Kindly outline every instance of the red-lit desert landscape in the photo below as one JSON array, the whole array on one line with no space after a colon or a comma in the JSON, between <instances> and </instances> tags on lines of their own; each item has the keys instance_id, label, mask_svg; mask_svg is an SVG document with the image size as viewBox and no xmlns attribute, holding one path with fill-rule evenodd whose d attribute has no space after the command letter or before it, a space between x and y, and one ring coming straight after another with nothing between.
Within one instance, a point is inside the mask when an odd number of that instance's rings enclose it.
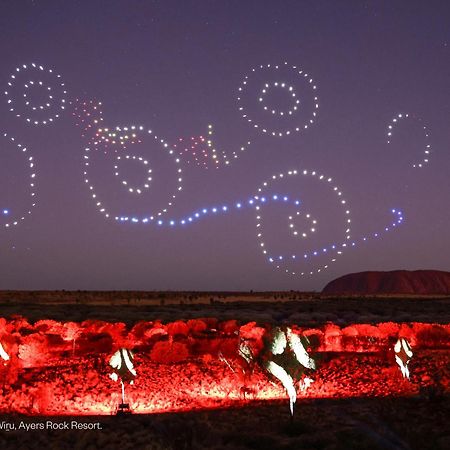
<instances>
[{"instance_id":1,"label":"red-lit desert landscape","mask_svg":"<svg viewBox=\"0 0 450 450\"><path fill-rule=\"evenodd\" d=\"M287 293L53 292L1 292L0 342L2 346L0 410L4 428L9 422L54 426L75 420L76 425L101 429L84 430L87 448L116 448L144 444L152 448L445 448L450 435L445 432L450 388L450 349L449 300L445 295L425 296L336 296L291 291ZM308 339L305 349L315 363L314 369L304 368L294 381L297 395L292 417L289 408L289 398L283 383L267 371L261 355L271 332L278 328L291 331L292 335ZM136 377L125 379L123 399L120 379L112 380L111 356L121 349L131 351ZM32 439L18 448L37 448L50 432L57 435L58 448L65 448L77 429L62 431L47 429L26 433ZM409 378L403 375L395 356L395 344L400 339L406 340L413 350L408 363ZM2 448L15 448L19 434L23 443L23 430L11 430L1 434ZM248 363L242 353L242 342L251 348L252 361Z\"/></svg>"}]
</instances>

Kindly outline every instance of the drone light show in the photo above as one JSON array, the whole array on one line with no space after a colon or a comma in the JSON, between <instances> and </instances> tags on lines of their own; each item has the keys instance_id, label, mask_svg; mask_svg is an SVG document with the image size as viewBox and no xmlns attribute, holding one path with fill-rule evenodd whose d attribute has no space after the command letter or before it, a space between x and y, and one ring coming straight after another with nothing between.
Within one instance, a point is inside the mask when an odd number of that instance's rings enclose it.
<instances>
[{"instance_id":1,"label":"drone light show","mask_svg":"<svg viewBox=\"0 0 450 450\"><path fill-rule=\"evenodd\" d=\"M151 1L68 2L21 0L0 5L0 385L0 448L58 448L255 449L449 448L447 415L450 386L450 280L449 135L450 7L446 2L395 2L273 1Z\"/></svg>"}]
</instances>

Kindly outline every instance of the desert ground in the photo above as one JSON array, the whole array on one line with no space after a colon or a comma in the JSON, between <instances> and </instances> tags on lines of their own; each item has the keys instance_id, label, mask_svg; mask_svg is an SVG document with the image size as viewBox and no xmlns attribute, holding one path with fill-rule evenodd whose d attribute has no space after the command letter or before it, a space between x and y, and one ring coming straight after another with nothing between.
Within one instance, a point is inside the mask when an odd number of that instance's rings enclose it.
<instances>
[{"instance_id":1,"label":"desert ground","mask_svg":"<svg viewBox=\"0 0 450 450\"><path fill-rule=\"evenodd\" d=\"M190 449L445 449L450 447L449 405L450 387L450 298L427 298L324 298L314 293L99 293L47 292L27 293L1 292L0 297L0 340L11 353L11 368L4 364L0 401L0 448L11 449L57 448L94 449L112 448ZM289 414L287 396L282 386L257 366L249 376L242 375L234 352L238 343L237 333L257 336L268 324L272 327L282 325L291 327L298 334L308 335L315 344L309 349L317 361L317 370L309 374L315 380L307 391L299 391L293 418ZM120 388L108 376L108 357L119 347L133 348L137 373L134 385L126 385L126 399L133 414L115 415L120 399ZM394 361L392 344L398 336L408 337L415 353L410 363L410 379L404 379ZM75 340L64 331L69 322L77 332ZM70 429L50 429L67 423Z\"/></svg>"}]
</instances>

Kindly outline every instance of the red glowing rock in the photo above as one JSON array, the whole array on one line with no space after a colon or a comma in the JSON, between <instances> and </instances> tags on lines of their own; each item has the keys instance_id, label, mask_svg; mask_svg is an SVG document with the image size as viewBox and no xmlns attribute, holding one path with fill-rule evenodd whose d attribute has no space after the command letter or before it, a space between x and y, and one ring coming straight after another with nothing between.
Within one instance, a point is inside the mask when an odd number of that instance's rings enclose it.
<instances>
[{"instance_id":1,"label":"red glowing rock","mask_svg":"<svg viewBox=\"0 0 450 450\"><path fill-rule=\"evenodd\" d=\"M387 272L378 272L372 271L349 274L336 279L327 284L321 293L331 295L366 295L389 294L416 295L445 295L450 294L450 272L439 271L435 270L422 270L412 271L399 270Z\"/></svg>"}]
</instances>

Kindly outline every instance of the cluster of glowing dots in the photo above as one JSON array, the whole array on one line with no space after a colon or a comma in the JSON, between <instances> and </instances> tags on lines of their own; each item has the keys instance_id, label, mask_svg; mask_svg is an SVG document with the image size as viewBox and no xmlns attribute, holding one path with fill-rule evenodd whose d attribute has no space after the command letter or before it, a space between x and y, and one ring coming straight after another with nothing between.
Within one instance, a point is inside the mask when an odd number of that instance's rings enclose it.
<instances>
[{"instance_id":1,"label":"cluster of glowing dots","mask_svg":"<svg viewBox=\"0 0 450 450\"><path fill-rule=\"evenodd\" d=\"M192 162L196 164L201 167L208 168L209 153L208 150L206 140L204 136L199 136L197 137L193 136L189 138L178 138L177 142L173 146L178 152L179 156L181 156L188 164Z\"/></svg>"},{"instance_id":2,"label":"cluster of glowing dots","mask_svg":"<svg viewBox=\"0 0 450 450\"><path fill-rule=\"evenodd\" d=\"M221 159L225 165L229 165L231 160L234 160L238 158L240 153L244 152L251 143L251 141L247 141L245 145L241 146L238 151L234 150L229 154L223 150L221 151L217 150L216 146L213 140L213 135L214 133L212 125L208 125L208 137L207 144L211 151L211 157L216 167L219 167Z\"/></svg>"},{"instance_id":3,"label":"cluster of glowing dots","mask_svg":"<svg viewBox=\"0 0 450 450\"><path fill-rule=\"evenodd\" d=\"M26 122L36 125L45 125L54 122L66 108L66 96L67 92L59 74L55 74L52 69L45 69L44 66L33 63L29 65L25 64L17 68L8 81L8 90L3 93L6 95L10 112L14 113L19 118L25 118ZM45 99L38 103L33 103L32 96L36 90L41 91ZM20 98L14 98L12 93L17 87L18 84L21 89ZM41 79L52 78L52 86Z\"/></svg>"},{"instance_id":4,"label":"cluster of glowing dots","mask_svg":"<svg viewBox=\"0 0 450 450\"><path fill-rule=\"evenodd\" d=\"M110 144L114 144L118 143L123 146L126 141L128 143L141 142L148 136L154 139L172 159L175 165L177 177L177 184L174 191L170 196L170 200L165 206L151 214L147 213L139 218L133 217L132 222L140 222L145 223L163 215L173 203L176 198L178 192L182 191L182 172L180 159L164 140L153 134L151 130L144 129L144 127L132 125L128 127L115 127L113 131L106 128L98 130L100 135L104 137L104 141ZM100 199L90 178L91 154L94 147L85 146L84 157L84 169L83 173L85 183L88 187L92 198L99 212L107 218L114 217L116 221L121 219L118 215L113 215L110 210L106 207L104 200ZM144 189L149 190L152 179L152 170L148 167L150 162L142 157L134 155L119 155L116 159L117 163L114 166L114 175L119 177L119 163L124 160L132 161L140 164L146 169L146 180L142 188L130 187L130 183L126 180L122 180L122 185L126 188L129 193L134 193L141 194Z\"/></svg>"},{"instance_id":5,"label":"cluster of glowing dots","mask_svg":"<svg viewBox=\"0 0 450 450\"><path fill-rule=\"evenodd\" d=\"M388 126L387 139L387 143L390 144L395 126L402 120L409 119L413 119L418 120L424 132L425 139L426 139L425 143L425 147L423 157L421 161L417 163L413 163L412 166L415 168L421 168L429 162L429 156L431 152L431 147L430 138L429 134L428 129L424 124L423 126L422 120L419 118L416 119L408 114L399 113L396 117L393 118L391 122Z\"/></svg>"},{"instance_id":6,"label":"cluster of glowing dots","mask_svg":"<svg viewBox=\"0 0 450 450\"><path fill-rule=\"evenodd\" d=\"M293 132L299 132L307 129L315 122L319 105L316 93L317 87L309 74L300 69L296 66L291 66L286 62L281 65L261 65L257 68L253 68L250 75L246 75L238 90L238 107L243 119L255 128L267 134L280 137L289 135ZM302 123L298 123L297 115L299 111L300 101L297 93L292 85L284 81L265 81L262 89L257 96L258 101L256 103L262 106L263 116L260 121L254 119L255 111L247 111L246 101L247 91L252 83L252 78L260 71L266 72L270 75L281 77L292 76L292 73L301 82L312 92L313 108L308 119ZM281 110L274 108L270 108L265 101L265 97L273 88L286 90L291 100L292 105L289 109ZM279 118L280 125L275 128L264 125L264 114L269 112Z\"/></svg>"},{"instance_id":7,"label":"cluster of glowing dots","mask_svg":"<svg viewBox=\"0 0 450 450\"><path fill-rule=\"evenodd\" d=\"M96 138L103 142L106 145L110 144L115 145L117 144L122 146L124 149L128 145L142 142L140 138L138 137L138 133L144 131L144 127L133 125L129 127L115 127L112 131L108 128L99 128L96 134ZM151 134L151 130L147 131Z\"/></svg>"},{"instance_id":8,"label":"cluster of glowing dots","mask_svg":"<svg viewBox=\"0 0 450 450\"><path fill-rule=\"evenodd\" d=\"M218 150L213 138L214 132L213 126L209 123L207 130L207 136L192 137L188 139L179 138L177 143L174 144L174 148L179 149L178 154L189 163L194 162L199 166L206 169L210 167L218 168L222 165L228 166L233 159L237 159L240 153L246 150L246 147L252 143L249 140L245 145L240 147L238 151L234 150L229 154L223 150Z\"/></svg>"},{"instance_id":9,"label":"cluster of glowing dots","mask_svg":"<svg viewBox=\"0 0 450 450\"><path fill-rule=\"evenodd\" d=\"M92 100L88 101L81 101L77 99L76 101L76 105L73 110L73 115L76 121L76 125L82 128L82 137L87 137L90 133L91 137L96 134L98 137L98 130L101 125L103 121L103 117L101 108L102 104L101 102L97 102Z\"/></svg>"},{"instance_id":10,"label":"cluster of glowing dots","mask_svg":"<svg viewBox=\"0 0 450 450\"><path fill-rule=\"evenodd\" d=\"M2 224L7 228L18 225L21 221L25 220L26 217L31 214L32 210L36 205L35 200L36 193L35 192L35 176L36 178L35 167L33 157L29 155L27 148L21 144L16 142L15 138L10 136L6 133L3 133L3 138L7 140L11 145L12 143L17 150L25 154L26 161L29 171L29 183L28 183L30 199L31 201L30 205L24 214L16 216L11 213L10 209L6 208L2 208L1 212L3 216L8 218L7 222Z\"/></svg>"}]
</instances>

